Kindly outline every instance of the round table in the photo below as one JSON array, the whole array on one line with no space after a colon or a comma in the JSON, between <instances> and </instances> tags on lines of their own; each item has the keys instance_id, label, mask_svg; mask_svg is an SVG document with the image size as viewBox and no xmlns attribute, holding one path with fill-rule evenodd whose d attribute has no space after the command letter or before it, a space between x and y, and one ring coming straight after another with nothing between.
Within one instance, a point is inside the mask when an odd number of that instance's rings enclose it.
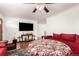
<instances>
[{"instance_id":1,"label":"round table","mask_svg":"<svg viewBox=\"0 0 79 59\"><path fill-rule=\"evenodd\" d=\"M38 40L35 40L31 42L28 46L27 51L30 56L65 56L70 55L72 51L71 50L69 46L62 42L54 40L51 40L42 39Z\"/></svg>"}]
</instances>

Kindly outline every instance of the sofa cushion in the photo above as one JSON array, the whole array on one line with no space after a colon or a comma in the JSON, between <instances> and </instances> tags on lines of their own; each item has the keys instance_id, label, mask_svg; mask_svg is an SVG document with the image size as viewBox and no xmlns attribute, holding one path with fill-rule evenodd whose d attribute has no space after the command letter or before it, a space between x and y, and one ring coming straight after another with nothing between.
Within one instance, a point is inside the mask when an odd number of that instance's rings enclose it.
<instances>
[{"instance_id":1,"label":"sofa cushion","mask_svg":"<svg viewBox=\"0 0 79 59\"><path fill-rule=\"evenodd\" d=\"M76 34L61 34L61 39L63 39L67 41L74 42L76 42Z\"/></svg>"},{"instance_id":2,"label":"sofa cushion","mask_svg":"<svg viewBox=\"0 0 79 59\"><path fill-rule=\"evenodd\" d=\"M0 43L8 43L8 41L6 40L2 40L4 41L0 41Z\"/></svg>"},{"instance_id":3,"label":"sofa cushion","mask_svg":"<svg viewBox=\"0 0 79 59\"><path fill-rule=\"evenodd\" d=\"M56 39L60 39L61 38L61 34L53 33L53 38Z\"/></svg>"}]
</instances>

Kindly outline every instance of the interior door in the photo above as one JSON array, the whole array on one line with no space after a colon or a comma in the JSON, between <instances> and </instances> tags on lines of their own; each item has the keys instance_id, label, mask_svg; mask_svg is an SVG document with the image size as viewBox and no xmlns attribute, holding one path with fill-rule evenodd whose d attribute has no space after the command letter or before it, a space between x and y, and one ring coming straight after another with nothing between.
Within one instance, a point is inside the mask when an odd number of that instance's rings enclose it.
<instances>
[{"instance_id":1,"label":"interior door","mask_svg":"<svg viewBox=\"0 0 79 59\"><path fill-rule=\"evenodd\" d=\"M0 42L2 39L2 19L0 17Z\"/></svg>"}]
</instances>

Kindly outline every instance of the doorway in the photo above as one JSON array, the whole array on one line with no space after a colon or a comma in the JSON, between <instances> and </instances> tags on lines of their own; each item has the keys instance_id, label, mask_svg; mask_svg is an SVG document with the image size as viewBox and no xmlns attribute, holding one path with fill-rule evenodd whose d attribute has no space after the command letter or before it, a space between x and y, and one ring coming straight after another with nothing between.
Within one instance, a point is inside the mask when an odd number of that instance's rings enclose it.
<instances>
[{"instance_id":1,"label":"doorway","mask_svg":"<svg viewBox=\"0 0 79 59\"><path fill-rule=\"evenodd\" d=\"M2 41L2 32L3 34L2 29L2 25L3 23L1 17L0 20L0 41Z\"/></svg>"}]
</instances>

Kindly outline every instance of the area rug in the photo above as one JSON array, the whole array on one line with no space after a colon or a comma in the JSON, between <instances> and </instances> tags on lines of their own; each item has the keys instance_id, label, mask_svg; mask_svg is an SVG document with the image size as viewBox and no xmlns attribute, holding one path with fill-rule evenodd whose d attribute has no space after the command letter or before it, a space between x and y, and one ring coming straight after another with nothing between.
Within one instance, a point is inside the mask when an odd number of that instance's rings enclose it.
<instances>
[{"instance_id":1,"label":"area rug","mask_svg":"<svg viewBox=\"0 0 79 59\"><path fill-rule=\"evenodd\" d=\"M17 49L9 51L8 52L8 56L27 56L28 54L26 50L27 49L21 49L15 50Z\"/></svg>"}]
</instances>

